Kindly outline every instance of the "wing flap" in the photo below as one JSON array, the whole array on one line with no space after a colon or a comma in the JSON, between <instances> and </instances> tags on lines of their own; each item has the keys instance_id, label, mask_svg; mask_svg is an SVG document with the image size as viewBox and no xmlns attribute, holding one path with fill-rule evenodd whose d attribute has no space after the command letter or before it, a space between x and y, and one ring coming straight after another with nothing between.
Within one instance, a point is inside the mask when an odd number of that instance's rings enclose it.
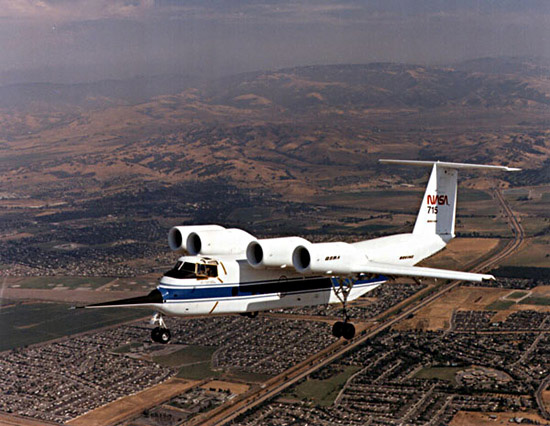
<instances>
[{"instance_id":1,"label":"wing flap","mask_svg":"<svg viewBox=\"0 0 550 426\"><path fill-rule=\"evenodd\" d=\"M370 273L388 275L408 276L412 277L433 278L479 282L486 280L495 280L494 276L489 274L482 274L458 271L432 268L412 266L397 265L373 262L367 263L369 264L361 265L352 272L359 273Z\"/></svg>"}]
</instances>

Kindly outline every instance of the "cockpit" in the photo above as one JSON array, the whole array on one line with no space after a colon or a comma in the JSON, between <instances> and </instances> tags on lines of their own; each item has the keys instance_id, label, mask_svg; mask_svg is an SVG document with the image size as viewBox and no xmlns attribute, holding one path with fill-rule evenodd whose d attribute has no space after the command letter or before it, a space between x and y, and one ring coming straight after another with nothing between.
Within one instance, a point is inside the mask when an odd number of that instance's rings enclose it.
<instances>
[{"instance_id":1,"label":"cockpit","mask_svg":"<svg viewBox=\"0 0 550 426\"><path fill-rule=\"evenodd\" d=\"M178 261L174 267L174 268L164 273L164 276L179 279L197 279L216 278L218 275L218 263L210 259L201 259L198 263L183 261Z\"/></svg>"}]
</instances>

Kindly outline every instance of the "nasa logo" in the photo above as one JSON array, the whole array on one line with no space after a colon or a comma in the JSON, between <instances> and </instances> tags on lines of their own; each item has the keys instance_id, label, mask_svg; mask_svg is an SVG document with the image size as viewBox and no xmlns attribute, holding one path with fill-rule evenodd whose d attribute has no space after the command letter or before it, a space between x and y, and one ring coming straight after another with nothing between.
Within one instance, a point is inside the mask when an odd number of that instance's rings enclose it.
<instances>
[{"instance_id":1,"label":"nasa logo","mask_svg":"<svg viewBox=\"0 0 550 426\"><path fill-rule=\"evenodd\" d=\"M448 195L428 195L427 197L427 201L428 205L449 205L448 199Z\"/></svg>"}]
</instances>

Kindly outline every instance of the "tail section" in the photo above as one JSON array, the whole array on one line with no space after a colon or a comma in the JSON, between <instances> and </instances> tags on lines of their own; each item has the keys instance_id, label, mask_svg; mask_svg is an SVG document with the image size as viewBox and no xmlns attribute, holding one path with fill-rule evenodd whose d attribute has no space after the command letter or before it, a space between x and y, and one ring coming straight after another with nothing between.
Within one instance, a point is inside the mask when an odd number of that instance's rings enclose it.
<instances>
[{"instance_id":1,"label":"tail section","mask_svg":"<svg viewBox=\"0 0 550 426\"><path fill-rule=\"evenodd\" d=\"M414 235L430 235L437 234L446 242L450 241L455 235L455 226L457 191L457 181L458 169L476 169L493 170L516 171L521 169L502 166L484 165L431 161L395 160L380 160L381 163L388 164L396 164L420 166L432 166L432 170L413 231Z\"/></svg>"},{"instance_id":2,"label":"tail section","mask_svg":"<svg viewBox=\"0 0 550 426\"><path fill-rule=\"evenodd\" d=\"M413 234L437 234L446 242L450 241L454 237L456 209L457 189L457 177L458 173L456 169L439 166L437 163L433 165L432 171L423 199L414 228Z\"/></svg>"}]
</instances>

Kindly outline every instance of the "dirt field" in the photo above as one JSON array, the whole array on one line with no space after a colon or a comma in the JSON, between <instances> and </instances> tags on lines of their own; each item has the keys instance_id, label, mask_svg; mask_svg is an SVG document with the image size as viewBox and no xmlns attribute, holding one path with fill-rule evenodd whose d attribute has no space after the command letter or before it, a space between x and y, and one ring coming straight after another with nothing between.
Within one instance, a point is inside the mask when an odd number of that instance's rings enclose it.
<instances>
[{"instance_id":1,"label":"dirt field","mask_svg":"<svg viewBox=\"0 0 550 426\"><path fill-rule=\"evenodd\" d=\"M491 310L487 307L496 301L508 301L512 302L510 307L498 311L493 318L494 321L502 321L513 312L523 310L533 310L541 312L550 312L550 305L524 303L530 301L529 297L540 300L548 298L550 303L550 286L539 286L528 292L528 297L517 299L519 303L513 303L514 299L507 297L515 292L510 289L476 287L458 287L417 312L413 317L403 320L394 327L397 330L409 330L413 329L434 330L448 329L453 311L449 307L455 310Z\"/></svg>"},{"instance_id":2,"label":"dirt field","mask_svg":"<svg viewBox=\"0 0 550 426\"><path fill-rule=\"evenodd\" d=\"M411 318L405 320L397 324L394 328L398 330L407 330L419 328L425 330L438 330L445 329L449 327L452 314L451 306L455 309L474 310L484 310L488 305L510 293L510 289L503 289L476 287L457 287L434 302L429 304L419 311Z\"/></svg>"},{"instance_id":3,"label":"dirt field","mask_svg":"<svg viewBox=\"0 0 550 426\"><path fill-rule=\"evenodd\" d=\"M510 419L518 417L527 418L539 422L542 424L546 424L549 422L537 414L530 412L498 412L494 413L478 412L471 412L459 411L451 421L450 426L506 426L510 425ZM490 415L496 416L496 419L490 419Z\"/></svg>"},{"instance_id":4,"label":"dirt field","mask_svg":"<svg viewBox=\"0 0 550 426\"><path fill-rule=\"evenodd\" d=\"M213 380L201 386L204 389L210 389L212 388L217 389L221 389L226 390L234 394L240 394L245 392L251 387L245 384L217 380Z\"/></svg>"},{"instance_id":5,"label":"dirt field","mask_svg":"<svg viewBox=\"0 0 550 426\"><path fill-rule=\"evenodd\" d=\"M138 414L145 410L160 404L179 394L184 392L194 387L201 382L174 378L136 394L125 397L91 411L66 423L75 426L104 426L113 425L123 420Z\"/></svg>"},{"instance_id":6,"label":"dirt field","mask_svg":"<svg viewBox=\"0 0 550 426\"><path fill-rule=\"evenodd\" d=\"M550 408L550 390L546 390L542 392L542 395L543 403L547 410Z\"/></svg>"},{"instance_id":7,"label":"dirt field","mask_svg":"<svg viewBox=\"0 0 550 426\"><path fill-rule=\"evenodd\" d=\"M57 425L54 423L46 422L41 420L31 419L7 415L9 414L0 413L0 426L40 426Z\"/></svg>"},{"instance_id":8,"label":"dirt field","mask_svg":"<svg viewBox=\"0 0 550 426\"><path fill-rule=\"evenodd\" d=\"M497 246L499 240L495 238L456 238L451 241L444 250L434 256L424 263L429 266L443 268L462 268L466 265L487 254Z\"/></svg>"},{"instance_id":9,"label":"dirt field","mask_svg":"<svg viewBox=\"0 0 550 426\"><path fill-rule=\"evenodd\" d=\"M549 267L550 263L550 258L546 256L550 255L550 238L546 236L531 238L527 239L522 246L519 251L505 261L502 265L520 266Z\"/></svg>"}]
</instances>

